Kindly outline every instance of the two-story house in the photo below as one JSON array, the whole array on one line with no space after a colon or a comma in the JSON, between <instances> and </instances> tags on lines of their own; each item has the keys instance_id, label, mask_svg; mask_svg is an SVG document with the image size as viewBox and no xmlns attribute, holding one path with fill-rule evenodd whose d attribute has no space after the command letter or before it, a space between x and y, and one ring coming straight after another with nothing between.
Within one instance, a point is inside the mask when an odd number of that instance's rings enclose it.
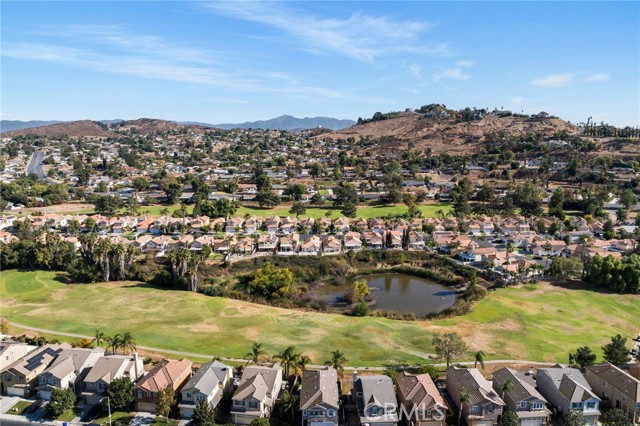
<instances>
[{"instance_id":1,"label":"two-story house","mask_svg":"<svg viewBox=\"0 0 640 426\"><path fill-rule=\"evenodd\" d=\"M600 414L599 408L600 400L591 389L586 379L579 369L569 368L558 366L557 367L547 368L537 370L536 381L538 389L543 396L553 405L560 415L564 416L570 411L576 410L582 412L584 418L588 425L596 425Z\"/></svg>"},{"instance_id":2,"label":"two-story house","mask_svg":"<svg viewBox=\"0 0 640 426\"><path fill-rule=\"evenodd\" d=\"M33 345L29 345L26 343L6 340L0 342L0 365L4 366L8 366L27 355L29 353L37 349L38 347Z\"/></svg>"},{"instance_id":3,"label":"two-story house","mask_svg":"<svg viewBox=\"0 0 640 426\"><path fill-rule=\"evenodd\" d=\"M135 352L133 356L115 355L104 356L98 359L85 378L84 383L84 389L80 396L85 400L87 405L95 405L99 403L104 396L109 385L114 379L125 377L129 377L131 381L135 383L144 373L143 362Z\"/></svg>"},{"instance_id":4,"label":"two-story house","mask_svg":"<svg viewBox=\"0 0 640 426\"><path fill-rule=\"evenodd\" d=\"M35 391L38 384L38 375L45 370L62 350L72 348L67 344L48 344L42 346L10 364L2 367L0 371L0 383L3 393L14 396L28 397Z\"/></svg>"},{"instance_id":5,"label":"two-story house","mask_svg":"<svg viewBox=\"0 0 640 426\"><path fill-rule=\"evenodd\" d=\"M50 400L53 388L64 389L71 388L78 394L82 389L82 384L84 379L91 367L93 367L99 358L104 355L104 349L100 348L89 349L81 348L74 348L70 349L64 349L59 353L55 359L39 376L38 397L45 400Z\"/></svg>"},{"instance_id":6,"label":"two-story house","mask_svg":"<svg viewBox=\"0 0 640 426\"><path fill-rule=\"evenodd\" d=\"M400 403L403 407L402 414L409 426L445 426L446 422L446 416L448 409L446 403L429 374L412 374L405 372L397 373L396 379L398 392Z\"/></svg>"},{"instance_id":7,"label":"two-story house","mask_svg":"<svg viewBox=\"0 0 640 426\"><path fill-rule=\"evenodd\" d=\"M490 382L475 368L460 368L452 366L447 369L446 384L447 391L462 413L468 426L488 426L497 425L504 408L505 404L503 400L493 388ZM462 404L460 396L463 391L469 396L469 403Z\"/></svg>"},{"instance_id":8,"label":"two-story house","mask_svg":"<svg viewBox=\"0 0 640 426\"><path fill-rule=\"evenodd\" d=\"M604 400L608 400L612 408L617 408L621 409L627 413L630 419L636 424L640 423L640 380L632 376L625 371L609 363L605 363L586 367L585 376L593 391Z\"/></svg>"},{"instance_id":9,"label":"two-story house","mask_svg":"<svg viewBox=\"0 0 640 426\"><path fill-rule=\"evenodd\" d=\"M203 366L195 372L191 378L183 387L181 393L181 398L178 407L180 411L180 416L184 419L189 419L193 417L196 405L202 401L207 401L210 405L212 410L216 410L225 392L230 390L233 384L232 376L232 368L218 361L211 361Z\"/></svg>"},{"instance_id":10,"label":"two-story house","mask_svg":"<svg viewBox=\"0 0 640 426\"><path fill-rule=\"evenodd\" d=\"M351 396L357 408L360 425L391 426L396 426L399 421L398 405L394 388L391 378L385 375L372 375L359 377L356 370L353 374L353 387Z\"/></svg>"},{"instance_id":11,"label":"two-story house","mask_svg":"<svg viewBox=\"0 0 640 426\"><path fill-rule=\"evenodd\" d=\"M269 418L273 407L281 389L282 383L282 367L277 363L270 367L253 365L246 367L243 372L240 382L232 398L232 404L231 413L233 421L236 425L248 425L253 420L257 418Z\"/></svg>"},{"instance_id":12,"label":"two-story house","mask_svg":"<svg viewBox=\"0 0 640 426\"><path fill-rule=\"evenodd\" d=\"M541 395L537 389L533 375L529 372L525 373L518 372L512 369L505 367L494 372L493 377L493 387L495 391L499 393L506 404L506 409L514 411L518 417L521 426L541 426L549 424L549 417L551 413L546 407L547 400ZM512 388L503 393L502 389L506 382L512 383Z\"/></svg>"},{"instance_id":13,"label":"two-story house","mask_svg":"<svg viewBox=\"0 0 640 426\"><path fill-rule=\"evenodd\" d=\"M339 397L338 378L337 371L332 367L328 367L322 370L303 370L300 395L300 408L302 415L302 426L338 426Z\"/></svg>"},{"instance_id":14,"label":"two-story house","mask_svg":"<svg viewBox=\"0 0 640 426\"><path fill-rule=\"evenodd\" d=\"M192 371L192 362L186 359L178 360L171 360L163 359L151 370L135 385L134 390L135 405L136 411L156 412L159 392L169 387L177 394L184 383L190 379Z\"/></svg>"}]
</instances>

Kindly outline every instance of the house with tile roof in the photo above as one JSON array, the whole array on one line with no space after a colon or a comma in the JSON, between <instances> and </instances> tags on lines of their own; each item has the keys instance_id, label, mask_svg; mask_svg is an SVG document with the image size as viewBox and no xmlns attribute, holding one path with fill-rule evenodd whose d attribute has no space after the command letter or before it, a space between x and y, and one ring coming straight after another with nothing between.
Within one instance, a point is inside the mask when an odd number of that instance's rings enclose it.
<instances>
[{"instance_id":1,"label":"house with tile roof","mask_svg":"<svg viewBox=\"0 0 640 426\"><path fill-rule=\"evenodd\" d=\"M579 369L558 366L550 368L542 368L537 370L536 383L539 391L554 407L560 415L564 416L571 411L580 411L583 415L584 419L588 425L597 425L600 414L599 405L601 400L592 390L586 379Z\"/></svg>"},{"instance_id":2,"label":"house with tile roof","mask_svg":"<svg viewBox=\"0 0 640 426\"><path fill-rule=\"evenodd\" d=\"M551 413L546 407L547 401L539 392L536 388L536 384L532 372L522 373L507 367L494 371L492 384L495 391L501 393L502 386L509 381L512 383L512 389L507 391L502 394L502 399L505 401L507 409L516 413L521 426L541 426L549 424L549 418Z\"/></svg>"},{"instance_id":3,"label":"house with tile roof","mask_svg":"<svg viewBox=\"0 0 640 426\"><path fill-rule=\"evenodd\" d=\"M396 379L398 394L400 402L403 408L401 411L403 417L409 426L445 426L448 407L444 399L429 374L412 374L405 371L397 374Z\"/></svg>"},{"instance_id":4,"label":"house with tile roof","mask_svg":"<svg viewBox=\"0 0 640 426\"><path fill-rule=\"evenodd\" d=\"M332 367L327 367L321 370L304 370L302 374L302 379L300 393L300 408L302 416L302 426L338 426L339 395L338 378L337 371Z\"/></svg>"},{"instance_id":5,"label":"house with tile roof","mask_svg":"<svg viewBox=\"0 0 640 426\"><path fill-rule=\"evenodd\" d=\"M451 366L447 369L446 384L447 391L458 407L462 409L462 414L468 426L490 426L498 424L498 420L502 413L505 406L505 402L493 388L490 382L475 368L460 368L455 366ZM460 395L463 391L467 393L470 399L469 403L462 405L460 399Z\"/></svg>"},{"instance_id":6,"label":"house with tile roof","mask_svg":"<svg viewBox=\"0 0 640 426\"><path fill-rule=\"evenodd\" d=\"M259 418L269 418L282 386L282 367L277 363L270 367L253 365L245 367L240 382L232 398L232 406L231 410L232 420L236 425L249 425L252 420Z\"/></svg>"},{"instance_id":7,"label":"house with tile roof","mask_svg":"<svg viewBox=\"0 0 640 426\"><path fill-rule=\"evenodd\" d=\"M156 412L158 399L158 393L168 387L172 388L177 396L179 389L190 379L192 372L192 362L186 359L178 360L171 360L163 359L138 382L134 388L135 407L136 411Z\"/></svg>"},{"instance_id":8,"label":"house with tile roof","mask_svg":"<svg viewBox=\"0 0 640 426\"><path fill-rule=\"evenodd\" d=\"M231 367L219 361L212 361L202 365L182 388L181 393L181 398L178 406L181 418L186 419L191 419L195 410L196 405L202 401L207 401L213 410L216 410L225 392L230 391L233 385L233 376Z\"/></svg>"}]
</instances>

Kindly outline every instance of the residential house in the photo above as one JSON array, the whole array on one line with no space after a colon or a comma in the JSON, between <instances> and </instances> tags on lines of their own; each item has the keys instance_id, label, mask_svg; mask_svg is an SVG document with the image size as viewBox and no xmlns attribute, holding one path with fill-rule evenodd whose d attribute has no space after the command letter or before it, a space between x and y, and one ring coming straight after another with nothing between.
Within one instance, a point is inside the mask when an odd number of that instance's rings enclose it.
<instances>
[{"instance_id":1,"label":"residential house","mask_svg":"<svg viewBox=\"0 0 640 426\"><path fill-rule=\"evenodd\" d=\"M239 217L231 217L226 220L224 228L224 232L227 233L234 233L238 232L242 229L243 219Z\"/></svg>"},{"instance_id":2,"label":"residential house","mask_svg":"<svg viewBox=\"0 0 640 426\"><path fill-rule=\"evenodd\" d=\"M266 228L267 233L277 233L279 230L280 222L280 218L278 217L275 217L268 219L263 223Z\"/></svg>"},{"instance_id":3,"label":"residential house","mask_svg":"<svg viewBox=\"0 0 640 426\"><path fill-rule=\"evenodd\" d=\"M302 415L302 426L338 426L339 395L338 378L337 371L332 367L327 367L321 370L304 370L302 374L302 378L300 394L300 408Z\"/></svg>"},{"instance_id":4,"label":"residential house","mask_svg":"<svg viewBox=\"0 0 640 426\"><path fill-rule=\"evenodd\" d=\"M29 397L35 391L38 384L38 375L42 373L62 350L72 348L67 344L47 344L32 351L8 365L4 365L0 371L0 387L3 394L14 396Z\"/></svg>"},{"instance_id":5,"label":"residential house","mask_svg":"<svg viewBox=\"0 0 640 426\"><path fill-rule=\"evenodd\" d=\"M245 255L253 253L255 246L253 238L239 238L236 242L233 250L235 254L240 254Z\"/></svg>"},{"instance_id":6,"label":"residential house","mask_svg":"<svg viewBox=\"0 0 640 426\"><path fill-rule=\"evenodd\" d=\"M498 424L498 420L502 413L505 405L504 401L492 387L491 383L475 368L460 368L455 366L451 366L447 369L446 384L447 391L462 413L467 425L472 426L490 426ZM470 399L468 403L462 405L460 399L460 395L462 391L466 392Z\"/></svg>"},{"instance_id":7,"label":"residential house","mask_svg":"<svg viewBox=\"0 0 640 426\"><path fill-rule=\"evenodd\" d=\"M380 249L384 248L384 242L383 237L381 233L369 232L364 232L364 237L365 243L367 248L372 249Z\"/></svg>"},{"instance_id":8,"label":"residential house","mask_svg":"<svg viewBox=\"0 0 640 426\"><path fill-rule=\"evenodd\" d=\"M225 392L230 391L233 385L233 380L232 368L218 361L212 361L199 368L188 382L183 387L181 393L181 399L178 406L180 412L180 416L184 419L188 419L192 418L195 408L200 401L207 401L213 410L217 408Z\"/></svg>"},{"instance_id":9,"label":"residential house","mask_svg":"<svg viewBox=\"0 0 640 426\"><path fill-rule=\"evenodd\" d=\"M391 378L385 375L372 375L359 377L356 370L353 374L353 387L351 396L356 406L358 413L360 425L391 426L396 426L399 421L398 405L394 388Z\"/></svg>"},{"instance_id":10,"label":"residential house","mask_svg":"<svg viewBox=\"0 0 640 426\"><path fill-rule=\"evenodd\" d=\"M557 367L538 369L536 379L538 389L543 396L552 404L559 414L563 416L570 411L576 410L582 412L584 419L588 425L595 425L598 423L600 398L592 391L586 379L579 369L561 367Z\"/></svg>"},{"instance_id":11,"label":"residential house","mask_svg":"<svg viewBox=\"0 0 640 426\"><path fill-rule=\"evenodd\" d=\"M168 387L172 388L176 395L179 393L179 389L190 379L192 372L192 362L186 359L178 360L171 360L163 359L138 382L134 388L135 407L136 411L145 411L155 413L157 409L158 393Z\"/></svg>"},{"instance_id":12,"label":"residential house","mask_svg":"<svg viewBox=\"0 0 640 426\"><path fill-rule=\"evenodd\" d=\"M446 403L429 374L410 374L405 371L397 374L396 378L399 400L403 407L402 413L406 420L409 426L445 426L448 408Z\"/></svg>"},{"instance_id":13,"label":"residential house","mask_svg":"<svg viewBox=\"0 0 640 426\"><path fill-rule=\"evenodd\" d=\"M256 233L258 230L260 225L257 220L256 217L251 217L247 219L246 219L243 224L244 232L249 234Z\"/></svg>"},{"instance_id":14,"label":"residential house","mask_svg":"<svg viewBox=\"0 0 640 426\"><path fill-rule=\"evenodd\" d=\"M609 363L605 363L586 367L585 376L594 393L601 397L604 403L606 401L610 404L611 408L618 408L626 412L630 419L636 424L640 423L640 380L630 375L630 374L616 366Z\"/></svg>"},{"instance_id":15,"label":"residential house","mask_svg":"<svg viewBox=\"0 0 640 426\"><path fill-rule=\"evenodd\" d=\"M258 237L257 247L257 251L262 252L273 252L276 248L278 241L278 237L272 233L267 234L263 234Z\"/></svg>"},{"instance_id":16,"label":"residential house","mask_svg":"<svg viewBox=\"0 0 640 426\"><path fill-rule=\"evenodd\" d=\"M24 357L29 353L39 348L33 345L28 345L27 343L7 340L5 341L0 341L0 365L4 366L8 366L12 364L16 361Z\"/></svg>"},{"instance_id":17,"label":"residential house","mask_svg":"<svg viewBox=\"0 0 640 426\"><path fill-rule=\"evenodd\" d=\"M322 240L322 253L338 253L341 251L342 245L341 241L334 236L330 235Z\"/></svg>"},{"instance_id":18,"label":"residential house","mask_svg":"<svg viewBox=\"0 0 640 426\"><path fill-rule=\"evenodd\" d=\"M259 418L269 418L282 386L282 369L280 365L276 363L272 367L252 365L245 368L242 375L240 382L232 398L232 406L231 410L232 420L236 425L249 425L252 420Z\"/></svg>"},{"instance_id":19,"label":"residential house","mask_svg":"<svg viewBox=\"0 0 640 426\"><path fill-rule=\"evenodd\" d=\"M280 237L279 254L293 254L295 251L299 243L299 234L291 234L293 235L288 235Z\"/></svg>"},{"instance_id":20,"label":"residential house","mask_svg":"<svg viewBox=\"0 0 640 426\"><path fill-rule=\"evenodd\" d=\"M94 405L98 404L105 394L108 386L115 378L129 377L134 384L144 374L143 362L135 352L133 356L117 355L112 355L104 356L98 359L85 378L84 383L84 389L80 396L86 401L87 405Z\"/></svg>"},{"instance_id":21,"label":"residential house","mask_svg":"<svg viewBox=\"0 0 640 426\"><path fill-rule=\"evenodd\" d=\"M362 249L362 242L361 238L360 233L356 232L346 232L343 237L343 241L345 250L354 250L354 251Z\"/></svg>"},{"instance_id":22,"label":"residential house","mask_svg":"<svg viewBox=\"0 0 640 426\"><path fill-rule=\"evenodd\" d=\"M84 379L89 371L95 364L100 357L104 356L104 348L98 348L90 349L82 348L73 348L69 349L64 349L57 355L55 359L39 376L38 397L48 401L54 388L63 389L71 388L77 393L81 392Z\"/></svg>"},{"instance_id":23,"label":"residential house","mask_svg":"<svg viewBox=\"0 0 640 426\"><path fill-rule=\"evenodd\" d=\"M502 395L502 399L506 402L506 409L515 412L519 420L521 426L541 426L549 424L549 418L551 413L546 407L547 400L538 392L535 386L535 381L533 375L530 371L526 373L521 373L507 367L504 367L493 373L493 387L496 392L501 393L503 385L507 382L511 382L513 389L505 391Z\"/></svg>"},{"instance_id":24,"label":"residential house","mask_svg":"<svg viewBox=\"0 0 640 426\"><path fill-rule=\"evenodd\" d=\"M349 218L341 217L335 220L333 224L335 232L342 233L346 233L350 231L350 222Z\"/></svg>"},{"instance_id":25,"label":"residential house","mask_svg":"<svg viewBox=\"0 0 640 426\"><path fill-rule=\"evenodd\" d=\"M401 249L403 241L403 231L388 231L386 235L386 244L387 248L394 249Z\"/></svg>"},{"instance_id":26,"label":"residential house","mask_svg":"<svg viewBox=\"0 0 640 426\"><path fill-rule=\"evenodd\" d=\"M310 254L314 255L316 254L320 254L322 250L322 242L320 238L315 235L310 236L301 244L300 253L305 254Z\"/></svg>"},{"instance_id":27,"label":"residential house","mask_svg":"<svg viewBox=\"0 0 640 426\"><path fill-rule=\"evenodd\" d=\"M408 249L420 250L424 249L426 245L425 242L425 237L423 233L419 231L411 230L408 235Z\"/></svg>"}]
</instances>

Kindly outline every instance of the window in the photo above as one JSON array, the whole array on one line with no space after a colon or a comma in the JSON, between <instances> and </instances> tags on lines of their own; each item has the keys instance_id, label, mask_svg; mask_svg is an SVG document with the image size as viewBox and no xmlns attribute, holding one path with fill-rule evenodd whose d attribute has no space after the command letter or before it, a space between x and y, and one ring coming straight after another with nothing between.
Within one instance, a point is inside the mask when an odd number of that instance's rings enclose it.
<instances>
[{"instance_id":1,"label":"window","mask_svg":"<svg viewBox=\"0 0 640 426\"><path fill-rule=\"evenodd\" d=\"M375 416L379 415L380 407L376 406L372 406L371 408L370 406L370 411L371 415Z\"/></svg>"},{"instance_id":2,"label":"window","mask_svg":"<svg viewBox=\"0 0 640 426\"><path fill-rule=\"evenodd\" d=\"M249 401L249 408L253 408L254 409L258 408L258 403L255 401Z\"/></svg>"},{"instance_id":3,"label":"window","mask_svg":"<svg viewBox=\"0 0 640 426\"><path fill-rule=\"evenodd\" d=\"M103 383L99 383L98 385L98 389L100 390L104 390L105 388L105 384Z\"/></svg>"},{"instance_id":4,"label":"window","mask_svg":"<svg viewBox=\"0 0 640 426\"><path fill-rule=\"evenodd\" d=\"M137 396L139 399L143 398L143 392L142 390L138 390L137 392Z\"/></svg>"},{"instance_id":5,"label":"window","mask_svg":"<svg viewBox=\"0 0 640 426\"><path fill-rule=\"evenodd\" d=\"M580 402L572 402L571 407L571 409L581 409L582 407L582 403Z\"/></svg>"},{"instance_id":6,"label":"window","mask_svg":"<svg viewBox=\"0 0 640 426\"><path fill-rule=\"evenodd\" d=\"M187 392L186 394L186 398L191 398L192 396L191 392Z\"/></svg>"},{"instance_id":7,"label":"window","mask_svg":"<svg viewBox=\"0 0 640 426\"><path fill-rule=\"evenodd\" d=\"M6 380L9 382L13 381L12 380L12 376L8 374L6 376Z\"/></svg>"},{"instance_id":8,"label":"window","mask_svg":"<svg viewBox=\"0 0 640 426\"><path fill-rule=\"evenodd\" d=\"M151 397L151 392L149 391L147 391L146 394L147 397Z\"/></svg>"},{"instance_id":9,"label":"window","mask_svg":"<svg viewBox=\"0 0 640 426\"><path fill-rule=\"evenodd\" d=\"M586 408L589 409L596 409L597 407L597 403L594 401L590 401L586 403Z\"/></svg>"},{"instance_id":10,"label":"window","mask_svg":"<svg viewBox=\"0 0 640 426\"><path fill-rule=\"evenodd\" d=\"M327 412L328 417L332 417L335 416L335 410L329 409Z\"/></svg>"},{"instance_id":11,"label":"window","mask_svg":"<svg viewBox=\"0 0 640 426\"><path fill-rule=\"evenodd\" d=\"M543 409L544 405L542 402L535 402L533 405L533 409L535 410L539 410Z\"/></svg>"},{"instance_id":12,"label":"window","mask_svg":"<svg viewBox=\"0 0 640 426\"><path fill-rule=\"evenodd\" d=\"M303 416L307 416L307 410L303 410Z\"/></svg>"},{"instance_id":13,"label":"window","mask_svg":"<svg viewBox=\"0 0 640 426\"><path fill-rule=\"evenodd\" d=\"M240 400L234 400L233 403L234 406L242 407L246 406L245 405L244 401Z\"/></svg>"},{"instance_id":14,"label":"window","mask_svg":"<svg viewBox=\"0 0 640 426\"><path fill-rule=\"evenodd\" d=\"M487 407L487 411L490 415L491 414L494 412L494 406L491 404L490 403Z\"/></svg>"},{"instance_id":15,"label":"window","mask_svg":"<svg viewBox=\"0 0 640 426\"><path fill-rule=\"evenodd\" d=\"M473 405L471 409L471 412L474 413L480 413L481 411L481 407L476 405Z\"/></svg>"},{"instance_id":16,"label":"window","mask_svg":"<svg viewBox=\"0 0 640 426\"><path fill-rule=\"evenodd\" d=\"M518 408L526 408L527 406L527 402L525 401L520 401L518 405Z\"/></svg>"}]
</instances>

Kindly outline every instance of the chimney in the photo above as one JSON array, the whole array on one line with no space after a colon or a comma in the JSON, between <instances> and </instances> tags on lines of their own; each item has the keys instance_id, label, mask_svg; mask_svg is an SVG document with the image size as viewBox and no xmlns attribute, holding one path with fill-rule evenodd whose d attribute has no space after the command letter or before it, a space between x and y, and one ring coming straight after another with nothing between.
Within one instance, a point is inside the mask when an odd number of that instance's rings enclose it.
<instances>
[{"instance_id":1,"label":"chimney","mask_svg":"<svg viewBox=\"0 0 640 426\"><path fill-rule=\"evenodd\" d=\"M358 378L358 373L356 369L354 369L353 372L353 383L355 388L355 383L357 382Z\"/></svg>"},{"instance_id":2,"label":"chimney","mask_svg":"<svg viewBox=\"0 0 640 426\"><path fill-rule=\"evenodd\" d=\"M138 380L139 376L138 364L139 360L138 354L136 350L133 354L134 368L135 378L134 382Z\"/></svg>"}]
</instances>

